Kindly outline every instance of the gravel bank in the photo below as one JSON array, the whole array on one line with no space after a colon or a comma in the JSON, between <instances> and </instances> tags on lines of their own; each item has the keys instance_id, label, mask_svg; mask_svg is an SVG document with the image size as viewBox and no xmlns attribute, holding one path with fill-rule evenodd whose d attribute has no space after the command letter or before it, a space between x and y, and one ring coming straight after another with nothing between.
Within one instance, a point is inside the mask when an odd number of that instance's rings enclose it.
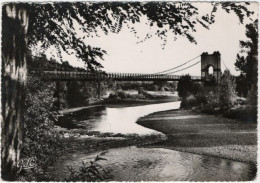
<instances>
[{"instance_id":1,"label":"gravel bank","mask_svg":"<svg viewBox=\"0 0 260 183\"><path fill-rule=\"evenodd\" d=\"M257 123L247 123L236 120L224 118L220 116L209 115L196 113L190 110L172 110L162 112L154 113L139 119L137 123L141 125L161 132L167 135L168 139L166 141L150 145L150 147L162 147L187 152L212 156L234 160L243 162L256 164L257 160Z\"/></svg>"}]
</instances>

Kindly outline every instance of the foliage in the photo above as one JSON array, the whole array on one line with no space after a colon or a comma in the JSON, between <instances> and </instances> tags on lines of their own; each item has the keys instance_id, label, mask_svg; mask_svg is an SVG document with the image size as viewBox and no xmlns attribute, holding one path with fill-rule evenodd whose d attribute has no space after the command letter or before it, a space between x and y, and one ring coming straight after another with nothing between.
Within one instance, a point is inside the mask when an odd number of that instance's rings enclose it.
<instances>
[{"instance_id":1,"label":"foliage","mask_svg":"<svg viewBox=\"0 0 260 183\"><path fill-rule=\"evenodd\" d=\"M204 87L202 83L194 82L193 81L190 87L190 90L193 95L197 96L198 95L202 95L200 94L204 93Z\"/></svg>"},{"instance_id":2,"label":"foliage","mask_svg":"<svg viewBox=\"0 0 260 183\"><path fill-rule=\"evenodd\" d=\"M208 29L210 24L214 23L215 14L220 7L228 12L235 12L242 24L245 16L249 17L252 13L246 7L251 3L235 2L237 3L227 2L222 3L218 2L212 2L212 9L211 13L200 16L196 7L196 3L182 2L104 2L100 3L94 2L78 2L72 3L66 2L60 3L37 4L36 3L21 5L23 6L27 5L30 12L28 32L28 37L29 45L36 45L39 41L43 43L42 46L43 50L54 45L57 49L61 57L61 49L65 51L69 54L73 54L78 58L84 62L89 69L94 70L103 67L97 60L98 58L103 59L103 55L107 53L100 48L92 47L84 42L85 36L89 36L98 35L98 30L102 30L105 34L112 33L119 33L124 23L138 39L139 38L132 24L140 22L141 17L146 17L148 21L147 25L156 26L157 30L156 35L162 39L165 45L167 40L168 32L174 34L176 39L179 35L186 37L190 42L197 42L191 34L196 31L196 23ZM83 34L76 34L79 30ZM148 33L146 38L152 37ZM75 27L79 27L78 31Z\"/></svg>"},{"instance_id":3,"label":"foliage","mask_svg":"<svg viewBox=\"0 0 260 183\"><path fill-rule=\"evenodd\" d=\"M204 81L204 86L211 87L215 87L217 84L216 78L213 76L209 76L209 79Z\"/></svg>"},{"instance_id":4,"label":"foliage","mask_svg":"<svg viewBox=\"0 0 260 183\"><path fill-rule=\"evenodd\" d=\"M118 91L115 93L111 93L109 96L110 99L125 99L130 97L131 96L126 93L127 92L122 91Z\"/></svg>"},{"instance_id":5,"label":"foliage","mask_svg":"<svg viewBox=\"0 0 260 183\"><path fill-rule=\"evenodd\" d=\"M143 98L151 98L155 97L153 96L146 91L147 90L141 89L138 91L138 94L142 95L143 96L145 97Z\"/></svg>"},{"instance_id":6,"label":"foliage","mask_svg":"<svg viewBox=\"0 0 260 183\"><path fill-rule=\"evenodd\" d=\"M143 90L150 91L158 91L159 89L162 90L162 88L166 88L171 91L175 91L176 89L176 83L174 82L156 82L138 81L114 81L108 88L115 90L120 90L118 89L127 90L138 90L138 91L142 88Z\"/></svg>"},{"instance_id":7,"label":"foliage","mask_svg":"<svg viewBox=\"0 0 260 183\"><path fill-rule=\"evenodd\" d=\"M201 110L203 112L209 114L220 114L221 111L219 110L221 109L220 106L220 95L219 90L217 90L215 91L210 89L210 90L205 91L204 97L205 95L206 99L206 103L202 105Z\"/></svg>"},{"instance_id":8,"label":"foliage","mask_svg":"<svg viewBox=\"0 0 260 183\"><path fill-rule=\"evenodd\" d=\"M238 96L243 97L247 97L248 93L247 81L246 77L242 74L240 74L240 75L236 77L236 91Z\"/></svg>"},{"instance_id":9,"label":"foliage","mask_svg":"<svg viewBox=\"0 0 260 183\"><path fill-rule=\"evenodd\" d=\"M248 41L240 41L240 45L242 49L241 51L242 53L246 53L247 55L246 57L244 56L237 55L237 59L235 65L237 69L241 71L241 75L245 76L246 84L242 83L240 87L246 87L246 88L249 92L252 88L257 89L257 78L258 58L258 22L257 19L254 23L246 25L246 35L248 39Z\"/></svg>"},{"instance_id":10,"label":"foliage","mask_svg":"<svg viewBox=\"0 0 260 183\"><path fill-rule=\"evenodd\" d=\"M229 70L225 70L223 74L221 79L220 94L219 98L220 100L220 107L223 109L227 109L231 108L234 104L236 95L235 91L235 87L236 87L235 81L231 74Z\"/></svg>"},{"instance_id":11,"label":"foliage","mask_svg":"<svg viewBox=\"0 0 260 183\"><path fill-rule=\"evenodd\" d=\"M189 95L191 92L191 88L192 82L191 77L190 75L186 75L181 77L180 78L180 79L178 83L177 89L179 97L182 97L180 98L186 99Z\"/></svg>"},{"instance_id":12,"label":"foliage","mask_svg":"<svg viewBox=\"0 0 260 183\"><path fill-rule=\"evenodd\" d=\"M258 95L257 90L253 85L251 89L249 92L247 99L247 103L256 109L257 109L257 107L258 101L257 103L258 99Z\"/></svg>"},{"instance_id":13,"label":"foliage","mask_svg":"<svg viewBox=\"0 0 260 183\"><path fill-rule=\"evenodd\" d=\"M251 122L257 122L257 109L255 107L249 106L247 106L243 108L231 109L224 111L223 116L228 117L226 118L237 119L242 121Z\"/></svg>"},{"instance_id":14,"label":"foliage","mask_svg":"<svg viewBox=\"0 0 260 183\"><path fill-rule=\"evenodd\" d=\"M178 95L185 100L190 96L188 95L193 95L195 96L200 95L204 93L204 88L202 84L200 83L195 82L191 80L191 76L189 75L184 75L186 76L182 76L179 81L177 87Z\"/></svg>"},{"instance_id":15,"label":"foliage","mask_svg":"<svg viewBox=\"0 0 260 183\"><path fill-rule=\"evenodd\" d=\"M55 87L53 83L48 83L42 82L39 78L35 77L28 77L26 92L25 105L24 138L24 142L23 147L21 153L21 159L26 158L36 157L37 161L37 167L32 169L22 170L19 175L21 180L36 180L34 181L46 180L44 174L49 166L53 164L58 156L59 156L63 147L61 139L57 133L53 129L54 121L56 121L58 113L57 109L53 105L56 99L53 97L54 89Z\"/></svg>"},{"instance_id":16,"label":"foliage","mask_svg":"<svg viewBox=\"0 0 260 183\"><path fill-rule=\"evenodd\" d=\"M70 172L70 175L64 180L67 181L82 181L86 182L95 181L104 181L108 176L109 172L100 165L97 162L101 160L108 160L102 157L101 156L106 152L104 152L99 155L97 155L94 161L90 161L89 165L83 161L82 160L82 165L79 169L78 171L74 170L72 166L69 166L67 167Z\"/></svg>"},{"instance_id":17,"label":"foliage","mask_svg":"<svg viewBox=\"0 0 260 183\"><path fill-rule=\"evenodd\" d=\"M181 108L189 109L195 107L199 107L207 102L205 97L197 97L196 95L196 97L193 95L190 96L186 99L181 102Z\"/></svg>"},{"instance_id":18,"label":"foliage","mask_svg":"<svg viewBox=\"0 0 260 183\"><path fill-rule=\"evenodd\" d=\"M98 88L98 83L95 81L90 81L84 82L78 81L75 81L71 82L67 82L64 87L64 88L66 95L67 107L77 107L82 106L90 104L88 103L89 99L93 98L97 98ZM105 80L104 82L100 83L100 90L101 95L104 94L108 84Z\"/></svg>"},{"instance_id":19,"label":"foliage","mask_svg":"<svg viewBox=\"0 0 260 183\"><path fill-rule=\"evenodd\" d=\"M117 96L122 99L129 98L130 95L123 91L119 91L118 93L117 91Z\"/></svg>"}]
</instances>

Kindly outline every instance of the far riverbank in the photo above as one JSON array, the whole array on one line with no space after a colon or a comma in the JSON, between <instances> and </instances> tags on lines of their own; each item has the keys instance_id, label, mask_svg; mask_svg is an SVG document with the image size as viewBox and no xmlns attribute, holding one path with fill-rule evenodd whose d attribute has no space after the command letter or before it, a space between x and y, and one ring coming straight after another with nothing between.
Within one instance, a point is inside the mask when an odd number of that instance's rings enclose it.
<instances>
[{"instance_id":1,"label":"far riverbank","mask_svg":"<svg viewBox=\"0 0 260 183\"><path fill-rule=\"evenodd\" d=\"M193 110L172 110L154 113L141 118L136 122L143 126L163 133L167 135L167 141L152 144L145 147L159 147L197 154L206 155L238 161L256 164L257 160L257 123L248 123L236 120L224 118L225 117L204 114L192 111Z\"/></svg>"},{"instance_id":2,"label":"far riverbank","mask_svg":"<svg viewBox=\"0 0 260 183\"><path fill-rule=\"evenodd\" d=\"M135 98L117 99L104 98L102 99L94 99L90 104L85 106L72 108L66 109L61 110L61 113L64 114L70 113L78 111L85 109L91 108L99 106L116 107L127 107L140 106L144 105L155 104L171 102L179 101L180 99L178 96L178 94L174 92L153 92L149 91L148 93L152 96L153 96L153 98L149 98L139 99ZM135 94L137 91L136 92L131 92L133 93ZM128 93L132 93L130 92L128 92Z\"/></svg>"}]
</instances>

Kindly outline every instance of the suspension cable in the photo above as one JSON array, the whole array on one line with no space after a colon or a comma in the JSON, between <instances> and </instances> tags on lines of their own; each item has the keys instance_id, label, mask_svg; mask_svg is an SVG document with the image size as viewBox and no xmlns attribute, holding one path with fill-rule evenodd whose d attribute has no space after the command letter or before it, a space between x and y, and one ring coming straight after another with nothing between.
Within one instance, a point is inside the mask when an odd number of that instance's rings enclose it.
<instances>
[{"instance_id":1,"label":"suspension cable","mask_svg":"<svg viewBox=\"0 0 260 183\"><path fill-rule=\"evenodd\" d=\"M223 59L221 60L224 65L226 68L227 69L228 69Z\"/></svg>"},{"instance_id":2,"label":"suspension cable","mask_svg":"<svg viewBox=\"0 0 260 183\"><path fill-rule=\"evenodd\" d=\"M163 73L171 71L180 67L187 64L188 63L192 61L201 56L202 55L200 55L196 56L196 57L191 59L184 63L173 68L166 70L160 72L154 73L151 75L163 74Z\"/></svg>"},{"instance_id":3,"label":"suspension cable","mask_svg":"<svg viewBox=\"0 0 260 183\"><path fill-rule=\"evenodd\" d=\"M167 73L163 75L168 75L178 72L185 70L196 65L197 64L201 62L201 60L199 60L199 61L189 66L182 69L179 69L179 70L168 73Z\"/></svg>"}]
</instances>

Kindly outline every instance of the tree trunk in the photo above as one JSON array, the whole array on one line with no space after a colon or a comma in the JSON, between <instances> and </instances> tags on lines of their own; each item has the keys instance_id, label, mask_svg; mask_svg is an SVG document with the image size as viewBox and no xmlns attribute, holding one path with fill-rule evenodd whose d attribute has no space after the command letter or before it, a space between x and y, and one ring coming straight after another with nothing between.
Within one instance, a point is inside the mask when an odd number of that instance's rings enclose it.
<instances>
[{"instance_id":1,"label":"tree trunk","mask_svg":"<svg viewBox=\"0 0 260 183\"><path fill-rule=\"evenodd\" d=\"M28 12L25 7L25 4L20 3L11 3L2 5L2 77L2 114L1 125L2 129L1 150L1 168L2 178L5 180L16 180L16 165L19 160L19 158L23 137L23 122L24 100L25 96L24 91L26 76L26 63L27 41L28 16Z\"/></svg>"}]
</instances>

